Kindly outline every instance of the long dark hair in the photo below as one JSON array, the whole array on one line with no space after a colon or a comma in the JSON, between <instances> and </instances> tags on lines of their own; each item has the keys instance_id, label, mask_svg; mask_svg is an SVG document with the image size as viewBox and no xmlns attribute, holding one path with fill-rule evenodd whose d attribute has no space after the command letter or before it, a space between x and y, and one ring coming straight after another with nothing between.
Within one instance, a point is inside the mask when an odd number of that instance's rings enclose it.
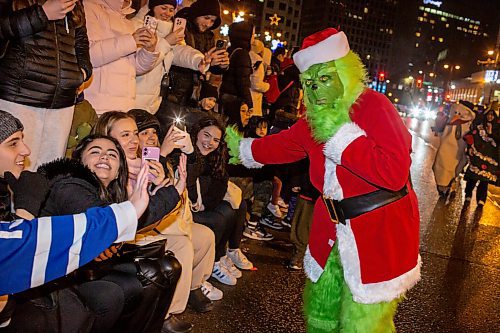
<instances>
[{"instance_id":1,"label":"long dark hair","mask_svg":"<svg viewBox=\"0 0 500 333\"><path fill-rule=\"evenodd\" d=\"M206 116L199 120L193 127L191 131L191 136L195 150L198 155L205 163L209 165L212 172L212 177L219 179L223 179L226 174L226 166L228 158L227 147L225 140L225 127L221 120L217 118L209 116ZM218 128L221 132L221 137L218 148L212 152L205 156L202 156L196 144L198 133L203 129L210 126L214 126Z\"/></svg>"},{"instance_id":2,"label":"long dark hair","mask_svg":"<svg viewBox=\"0 0 500 333\"><path fill-rule=\"evenodd\" d=\"M257 129L263 124L265 124L269 126L268 120L264 117L260 116L252 116L249 120L248 125L245 127L244 132L244 137L249 138L259 138L259 137L256 132Z\"/></svg>"},{"instance_id":3,"label":"long dark hair","mask_svg":"<svg viewBox=\"0 0 500 333\"><path fill-rule=\"evenodd\" d=\"M82 1L77 1L73 10L69 14L76 27L79 28L83 26L85 21L85 15L83 6ZM12 10L16 11L33 6L33 5L38 4L43 5L47 0L13 0L12 5Z\"/></svg>"},{"instance_id":4,"label":"long dark hair","mask_svg":"<svg viewBox=\"0 0 500 333\"><path fill-rule=\"evenodd\" d=\"M100 182L99 195L101 200L111 203L119 203L128 200L127 188L128 176L128 168L125 153L117 140L109 136L97 134L93 134L82 139L75 149L72 155L72 158L82 163L82 155L86 148L96 139L106 139L113 143L119 154L119 162L118 177L110 182L110 184L106 187Z\"/></svg>"}]
</instances>

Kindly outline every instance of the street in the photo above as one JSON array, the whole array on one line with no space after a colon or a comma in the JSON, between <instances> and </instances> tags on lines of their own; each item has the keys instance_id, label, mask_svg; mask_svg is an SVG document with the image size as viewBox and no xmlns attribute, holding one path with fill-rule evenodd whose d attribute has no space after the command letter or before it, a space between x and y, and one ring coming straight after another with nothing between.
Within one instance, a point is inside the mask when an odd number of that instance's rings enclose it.
<instances>
[{"instance_id":1,"label":"street","mask_svg":"<svg viewBox=\"0 0 500 333\"><path fill-rule=\"evenodd\" d=\"M396 322L397 332L430 332L449 333L472 332L480 333L500 332L500 320L498 314L500 294L500 220L499 190L491 188L487 202L483 209L478 209L474 197L468 206L463 204L463 184L459 187L458 194L447 203L438 197L431 167L439 141L430 130L431 122L407 118L403 119L413 136L413 146L411 175L418 198L421 218L420 235L420 249L423 262L422 279L407 295L407 299L399 306ZM273 232L276 238L270 242L245 240L241 247L259 270L245 272L234 288L211 281L224 292L224 299L215 303L214 311L204 314L197 314L188 309L181 317L195 324L194 333L211 333L306 332L302 312L302 294L305 278L303 272L291 272L285 268L284 263L292 251L287 232Z\"/></svg>"}]
</instances>

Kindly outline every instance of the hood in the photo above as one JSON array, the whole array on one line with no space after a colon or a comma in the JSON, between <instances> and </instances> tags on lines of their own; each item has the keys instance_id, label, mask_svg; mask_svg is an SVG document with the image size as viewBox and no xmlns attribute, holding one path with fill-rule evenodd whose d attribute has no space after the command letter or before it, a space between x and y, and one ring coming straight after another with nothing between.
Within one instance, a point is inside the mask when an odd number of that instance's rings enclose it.
<instances>
[{"instance_id":1,"label":"hood","mask_svg":"<svg viewBox=\"0 0 500 333\"><path fill-rule=\"evenodd\" d=\"M101 184L100 180L97 177L91 170L76 160L72 159L65 158L61 158L48 163L42 165L38 168L37 172L41 174L47 178L51 186L58 181L63 178L67 178L68 177L81 179L89 183L97 188L100 188Z\"/></svg>"}]
</instances>

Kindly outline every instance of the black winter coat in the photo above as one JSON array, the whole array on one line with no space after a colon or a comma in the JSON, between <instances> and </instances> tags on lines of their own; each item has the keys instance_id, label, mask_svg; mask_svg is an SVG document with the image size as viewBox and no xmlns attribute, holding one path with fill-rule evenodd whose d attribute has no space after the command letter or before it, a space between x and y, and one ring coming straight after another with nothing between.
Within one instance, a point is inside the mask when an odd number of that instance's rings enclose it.
<instances>
[{"instance_id":1,"label":"black winter coat","mask_svg":"<svg viewBox=\"0 0 500 333\"><path fill-rule=\"evenodd\" d=\"M230 64L228 70L224 75L220 89L220 93L221 97L226 94L237 96L240 101L247 104L249 108L253 108L251 93L251 86L250 77L253 72L252 64L249 51L241 48L229 49L230 55Z\"/></svg>"},{"instance_id":2,"label":"black winter coat","mask_svg":"<svg viewBox=\"0 0 500 333\"><path fill-rule=\"evenodd\" d=\"M206 163L207 157L200 154L195 147L195 152L188 157L187 172L187 188L189 197L192 203L196 203L198 198L197 186L196 185L196 180L199 179L201 196L202 202L205 208L205 211L210 211L216 208L222 201L227 191L229 177L226 173L221 179L215 178L212 174L212 169L210 165Z\"/></svg>"},{"instance_id":3,"label":"black winter coat","mask_svg":"<svg viewBox=\"0 0 500 333\"><path fill-rule=\"evenodd\" d=\"M92 207L103 206L113 203L104 200L100 198L99 193L100 182L93 172L76 160L64 159L60 159L43 165L37 170L48 178L51 190L40 215L44 216L67 215L81 213ZM139 221L138 229L145 227L158 221L175 208L180 198L174 186L169 186L159 190L154 196L151 196L148 208Z\"/></svg>"},{"instance_id":4,"label":"black winter coat","mask_svg":"<svg viewBox=\"0 0 500 333\"><path fill-rule=\"evenodd\" d=\"M169 72L170 80L169 94L168 99L173 102L184 106L188 105L192 95L195 84L199 80L201 75L200 72L172 65ZM194 23L189 20L189 6L179 11L175 16L187 19L185 34L185 38L186 44L203 53L205 53L215 46L215 34L210 30L199 32ZM223 69L218 66L211 66L209 71L214 74L221 74L225 72L225 69Z\"/></svg>"},{"instance_id":5,"label":"black winter coat","mask_svg":"<svg viewBox=\"0 0 500 333\"><path fill-rule=\"evenodd\" d=\"M66 31L65 20L49 21L41 6L36 5L17 11L12 11L12 0L0 0L0 45L5 46L8 40L8 45L4 56L0 61L0 98L15 103L36 107L54 109L68 107L75 103L77 89L84 81L83 69L88 80L92 74L92 66L90 60L88 38L84 20L81 27L76 27L70 14L67 15L68 31Z\"/></svg>"}]
</instances>

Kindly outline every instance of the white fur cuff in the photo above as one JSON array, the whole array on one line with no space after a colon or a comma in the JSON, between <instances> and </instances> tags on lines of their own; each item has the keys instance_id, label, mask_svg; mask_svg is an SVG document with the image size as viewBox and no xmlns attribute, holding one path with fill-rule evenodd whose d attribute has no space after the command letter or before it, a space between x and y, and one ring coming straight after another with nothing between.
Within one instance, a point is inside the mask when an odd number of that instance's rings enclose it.
<instances>
[{"instance_id":1,"label":"white fur cuff","mask_svg":"<svg viewBox=\"0 0 500 333\"><path fill-rule=\"evenodd\" d=\"M324 149L324 153L326 157L330 158L334 163L339 164L341 163L341 157L344 150L356 139L361 136L366 136L365 131L360 128L357 124L351 122L342 126L333 137L329 139L325 145Z\"/></svg>"},{"instance_id":2,"label":"white fur cuff","mask_svg":"<svg viewBox=\"0 0 500 333\"><path fill-rule=\"evenodd\" d=\"M252 150L251 145L252 147L252 142L256 139L252 138L243 138L240 143L240 152L239 157L243 165L248 168L260 168L264 166L264 164L262 164L256 161L253 157Z\"/></svg>"},{"instance_id":3,"label":"white fur cuff","mask_svg":"<svg viewBox=\"0 0 500 333\"><path fill-rule=\"evenodd\" d=\"M318 281L324 270L317 262L312 256L309 249L309 246L307 246L304 258L304 271L307 276L311 281L315 283Z\"/></svg>"}]
</instances>

